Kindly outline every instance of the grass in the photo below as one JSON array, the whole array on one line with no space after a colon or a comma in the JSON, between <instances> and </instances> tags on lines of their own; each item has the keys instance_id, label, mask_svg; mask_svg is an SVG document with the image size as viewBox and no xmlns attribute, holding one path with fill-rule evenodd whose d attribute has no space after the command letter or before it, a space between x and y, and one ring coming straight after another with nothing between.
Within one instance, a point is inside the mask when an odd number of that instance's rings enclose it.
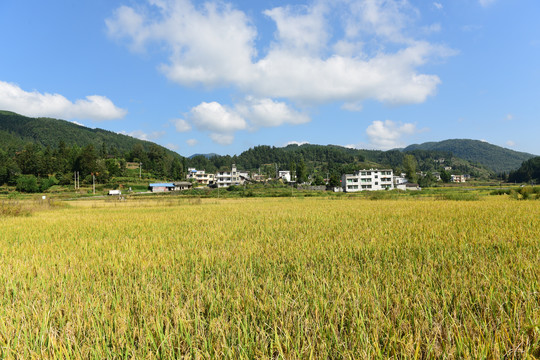
<instances>
[{"instance_id":1,"label":"grass","mask_svg":"<svg viewBox=\"0 0 540 360\"><path fill-rule=\"evenodd\" d=\"M540 209L536 201L515 201L506 197L493 196L470 202L446 201L429 198L370 201L359 197L240 199L197 199L166 197L119 202L95 201L70 202L70 207L36 212L31 216L0 218L0 346L4 358L450 358L540 358Z\"/></svg>"}]
</instances>

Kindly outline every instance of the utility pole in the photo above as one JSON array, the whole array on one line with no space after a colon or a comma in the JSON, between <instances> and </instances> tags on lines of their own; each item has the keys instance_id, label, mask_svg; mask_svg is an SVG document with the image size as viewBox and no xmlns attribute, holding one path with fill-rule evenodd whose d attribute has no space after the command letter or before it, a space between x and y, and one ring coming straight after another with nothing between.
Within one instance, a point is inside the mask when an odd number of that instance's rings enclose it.
<instances>
[{"instance_id":1,"label":"utility pole","mask_svg":"<svg viewBox=\"0 0 540 360\"><path fill-rule=\"evenodd\" d=\"M141 180L142 172L142 162L140 162L139 165L139 177Z\"/></svg>"},{"instance_id":2,"label":"utility pole","mask_svg":"<svg viewBox=\"0 0 540 360\"><path fill-rule=\"evenodd\" d=\"M92 174L93 184L93 193L95 196L95 176L96 175Z\"/></svg>"}]
</instances>

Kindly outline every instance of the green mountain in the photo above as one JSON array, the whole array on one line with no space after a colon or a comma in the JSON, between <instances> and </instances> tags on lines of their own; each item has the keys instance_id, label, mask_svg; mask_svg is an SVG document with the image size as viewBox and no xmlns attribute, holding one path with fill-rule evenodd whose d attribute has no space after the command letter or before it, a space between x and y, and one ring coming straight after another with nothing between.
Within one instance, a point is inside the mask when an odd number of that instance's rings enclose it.
<instances>
[{"instance_id":1,"label":"green mountain","mask_svg":"<svg viewBox=\"0 0 540 360\"><path fill-rule=\"evenodd\" d=\"M428 142L421 144L414 144L402 149L405 152L416 150L441 151L450 153L457 157L468 161L474 163L480 164L497 173L504 172L508 172L517 169L525 161L531 158L535 157L535 155L523 152L519 152L501 147L478 140L462 139L451 139L438 142Z\"/></svg>"},{"instance_id":2,"label":"green mountain","mask_svg":"<svg viewBox=\"0 0 540 360\"><path fill-rule=\"evenodd\" d=\"M101 129L93 129L78 125L68 121L49 118L32 118L23 116L12 112L4 111L0 111L0 149L8 152L17 151L23 148L26 143L33 143L43 147L48 147L55 148L62 141L68 146L76 145L81 148L92 144L96 149L100 149L104 146L111 148L115 148L115 152L124 153L132 151L135 145L140 144L146 152L155 143L138 139L132 137ZM166 153L178 158L182 158L180 155L166 148L156 145Z\"/></svg>"},{"instance_id":3,"label":"green mountain","mask_svg":"<svg viewBox=\"0 0 540 360\"><path fill-rule=\"evenodd\" d=\"M510 172L508 181L512 182L524 182L531 183L540 184L540 157L534 157L524 162L517 170Z\"/></svg>"}]
</instances>

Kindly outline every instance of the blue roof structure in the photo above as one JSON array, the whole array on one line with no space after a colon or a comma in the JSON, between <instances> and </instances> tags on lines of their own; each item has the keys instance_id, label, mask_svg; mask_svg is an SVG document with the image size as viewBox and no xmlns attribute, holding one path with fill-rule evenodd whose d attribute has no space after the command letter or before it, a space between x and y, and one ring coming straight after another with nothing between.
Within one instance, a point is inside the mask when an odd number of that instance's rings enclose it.
<instances>
[{"instance_id":1,"label":"blue roof structure","mask_svg":"<svg viewBox=\"0 0 540 360\"><path fill-rule=\"evenodd\" d=\"M172 183L152 183L148 185L151 187L174 187L174 184Z\"/></svg>"}]
</instances>

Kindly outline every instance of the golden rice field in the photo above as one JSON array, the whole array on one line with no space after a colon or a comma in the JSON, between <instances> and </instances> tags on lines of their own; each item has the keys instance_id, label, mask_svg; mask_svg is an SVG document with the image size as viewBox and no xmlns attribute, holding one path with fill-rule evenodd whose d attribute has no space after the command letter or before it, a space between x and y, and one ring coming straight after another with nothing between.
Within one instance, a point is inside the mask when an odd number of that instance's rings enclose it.
<instances>
[{"instance_id":1,"label":"golden rice field","mask_svg":"<svg viewBox=\"0 0 540 360\"><path fill-rule=\"evenodd\" d=\"M375 358L522 359L540 358L540 201L515 201L506 197L486 197L478 201L329 199L325 198L283 198L279 199L197 200L180 199L115 202L81 201L23 216L0 216L0 358L43 359L98 359L251 358L319 359L334 358L367 359Z\"/></svg>"}]
</instances>

